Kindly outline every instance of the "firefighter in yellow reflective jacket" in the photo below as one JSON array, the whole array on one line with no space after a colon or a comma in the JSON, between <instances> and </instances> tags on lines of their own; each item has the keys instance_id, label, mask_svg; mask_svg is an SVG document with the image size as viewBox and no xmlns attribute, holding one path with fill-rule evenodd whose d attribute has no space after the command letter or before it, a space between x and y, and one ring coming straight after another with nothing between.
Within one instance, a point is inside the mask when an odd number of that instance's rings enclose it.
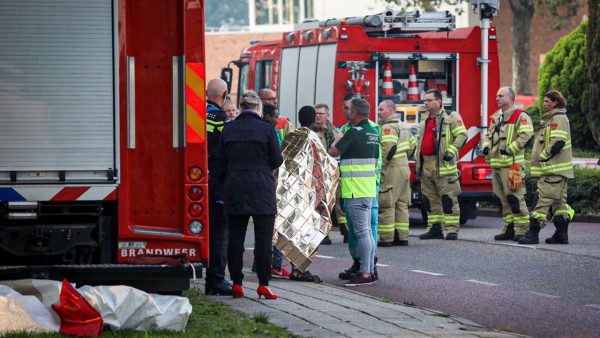
<instances>
[{"instance_id":1,"label":"firefighter in yellow reflective jacket","mask_svg":"<svg viewBox=\"0 0 600 338\"><path fill-rule=\"evenodd\" d=\"M396 114L395 105L390 99L381 102L378 108L379 124L382 130L381 135L381 144L383 165L381 172L381 179L379 197L379 209L378 224L379 246L388 247L394 244L402 246L408 245L409 227L409 207L411 194L410 179L410 170L408 164L408 158L412 156L416 142L410 131L405 124L400 121ZM399 240L394 241L394 231L398 232Z\"/></svg>"},{"instance_id":2,"label":"firefighter in yellow reflective jacket","mask_svg":"<svg viewBox=\"0 0 600 338\"><path fill-rule=\"evenodd\" d=\"M424 209L428 211L427 232L420 235L420 239L443 239L442 224L445 228L447 240L458 240L460 210L457 197L460 192L460 186L456 160L459 151L467 140L467 132L460 115L456 112L449 113L444 110L442 104L442 97L440 91L436 89L431 89L426 92L425 105L427 112L422 116L419 128L419 137L416 150L416 175L421 181L421 188Z\"/></svg>"},{"instance_id":3,"label":"firefighter in yellow reflective jacket","mask_svg":"<svg viewBox=\"0 0 600 338\"><path fill-rule=\"evenodd\" d=\"M569 120L566 114L566 102L561 93L555 90L551 90L545 94L543 102L544 109L547 111L542 117L540 128L536 131L532 153L531 164L531 175L539 177L536 194L532 208L529 230L526 235L519 240L519 244L539 244L539 232L547 223L547 215L551 207L553 214L553 220L556 230L552 237L546 239L546 244L568 244L568 224L573 217L574 211L567 203L567 178L574 178L573 169Z\"/></svg>"},{"instance_id":4,"label":"firefighter in yellow reflective jacket","mask_svg":"<svg viewBox=\"0 0 600 338\"><path fill-rule=\"evenodd\" d=\"M533 127L530 117L523 111L514 106L515 92L511 87L500 87L495 98L500 109L491 117L486 138L482 146L483 153L487 158L489 164L493 169L493 176L492 180L494 192L501 201L504 226L501 233L495 236L495 240L512 240L517 241L526 233L529 223L529 215L524 198L526 191L524 184L512 191L509 186L509 169L514 163L518 163L520 178L523 178L522 166L524 162L524 148L533 135Z\"/></svg>"}]
</instances>

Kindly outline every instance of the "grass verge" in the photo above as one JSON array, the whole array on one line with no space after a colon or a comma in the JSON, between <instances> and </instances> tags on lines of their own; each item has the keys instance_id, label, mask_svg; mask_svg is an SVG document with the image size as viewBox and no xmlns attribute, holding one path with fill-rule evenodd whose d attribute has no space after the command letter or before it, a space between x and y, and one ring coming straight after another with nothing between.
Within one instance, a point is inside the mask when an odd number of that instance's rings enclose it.
<instances>
[{"instance_id":1,"label":"grass verge","mask_svg":"<svg viewBox=\"0 0 600 338\"><path fill-rule=\"evenodd\" d=\"M259 314L254 317L235 311L224 305L212 301L199 290L193 289L185 292L184 295L189 298L193 308L192 314L189 319L185 333L163 332L145 332L128 330L118 331L114 333L110 331L105 331L102 337L223 337L297 337L285 329L270 323L267 314ZM1 336L3 337L17 338L34 337L68 337L60 334L42 334L20 333L13 333Z\"/></svg>"}]
</instances>

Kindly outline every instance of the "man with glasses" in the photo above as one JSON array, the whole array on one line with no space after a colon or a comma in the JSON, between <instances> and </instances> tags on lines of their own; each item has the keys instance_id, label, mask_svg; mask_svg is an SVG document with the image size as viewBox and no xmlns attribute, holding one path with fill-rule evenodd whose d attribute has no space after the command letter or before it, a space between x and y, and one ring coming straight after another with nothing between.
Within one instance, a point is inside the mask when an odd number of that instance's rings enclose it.
<instances>
[{"instance_id":1,"label":"man with glasses","mask_svg":"<svg viewBox=\"0 0 600 338\"><path fill-rule=\"evenodd\" d=\"M258 93L263 105L268 104L278 107L278 99L275 92L268 88L261 88ZM284 117L280 117L276 126L276 127L279 132L282 139L291 131L295 129L293 125L290 123L288 118Z\"/></svg>"},{"instance_id":2,"label":"man with glasses","mask_svg":"<svg viewBox=\"0 0 600 338\"><path fill-rule=\"evenodd\" d=\"M458 112L446 112L442 104L442 96L439 90L431 89L426 92L425 103L426 112L422 116L419 128L419 136L416 151L416 177L421 180L422 201L428 215L426 232L420 235L419 239L443 239L442 226L446 231L446 240L458 240L460 210L457 197L460 192L460 186L457 165L457 159L458 153L467 140L467 131Z\"/></svg>"},{"instance_id":3,"label":"man with glasses","mask_svg":"<svg viewBox=\"0 0 600 338\"><path fill-rule=\"evenodd\" d=\"M333 142L341 133L329 120L329 108L327 104L319 103L314 108L316 112L314 124L312 129L318 136L325 149L329 149L333 143ZM337 218L337 209L341 209L341 204L339 208L335 208L332 216L336 225L340 225ZM321 244L328 245L332 243L330 238L327 235ZM338 190L342 188L338 184ZM345 219L343 225L345 228ZM336 204L338 202L336 198Z\"/></svg>"}]
</instances>

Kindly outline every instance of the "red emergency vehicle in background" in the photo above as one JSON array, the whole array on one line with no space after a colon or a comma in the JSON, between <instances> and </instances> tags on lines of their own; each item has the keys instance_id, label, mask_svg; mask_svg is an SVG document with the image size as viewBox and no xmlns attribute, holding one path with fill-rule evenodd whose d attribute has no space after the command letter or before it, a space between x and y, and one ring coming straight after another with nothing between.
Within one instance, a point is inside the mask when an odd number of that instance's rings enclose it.
<instances>
[{"instance_id":1,"label":"red emergency vehicle in background","mask_svg":"<svg viewBox=\"0 0 600 338\"><path fill-rule=\"evenodd\" d=\"M417 12L396 13L389 9L380 14L335 20L307 22L297 25L294 31L282 34L282 39L275 41L257 42L243 50L240 59L233 62L239 67L239 94L249 89L269 87L278 92L281 116L289 118L292 123L297 124L297 112L303 105L327 104L332 110L332 122L338 127L347 122L342 109L343 98L347 93L363 96L373 107L370 119L377 122L376 107L383 99L392 99L396 104L396 110L402 120L416 130L424 107L423 100L425 91L432 88L440 89L444 97L443 104L445 109L460 112L468 132L468 141L460 152L459 169L461 173L461 224L475 217L479 201L492 200L491 169L479 152L480 141L487 125L487 114L494 111L495 104L488 110L483 98L492 103L500 83L495 28L489 29L489 12L497 10L482 0L481 8L487 10L488 16L482 23L487 26L483 33L479 27L455 28L455 17L448 12L421 13ZM413 191L413 206L420 205L419 191ZM489 68L489 76L482 74L482 68Z\"/></svg>"},{"instance_id":2,"label":"red emergency vehicle in background","mask_svg":"<svg viewBox=\"0 0 600 338\"><path fill-rule=\"evenodd\" d=\"M93 284L128 284L157 291L179 290L189 286L190 268L127 264L138 255L186 255L190 262L206 264L208 260L207 146L205 139L204 2L199 0L109 0L54 2L23 0L3 4L0 9L0 148L0 279L40 277L61 278Z\"/></svg>"}]
</instances>

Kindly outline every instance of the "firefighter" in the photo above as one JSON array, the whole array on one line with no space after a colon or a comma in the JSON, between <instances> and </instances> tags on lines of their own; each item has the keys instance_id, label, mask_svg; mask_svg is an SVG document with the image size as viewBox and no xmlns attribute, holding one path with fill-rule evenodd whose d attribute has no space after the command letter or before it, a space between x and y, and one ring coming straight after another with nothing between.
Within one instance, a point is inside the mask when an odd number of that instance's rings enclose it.
<instances>
[{"instance_id":1,"label":"firefighter","mask_svg":"<svg viewBox=\"0 0 600 338\"><path fill-rule=\"evenodd\" d=\"M559 91L551 90L544 95L543 106L546 112L542 117L539 128L535 134L531 162L531 175L539 178L532 208L529 229L525 236L519 240L519 244L539 244L538 232L548 223L546 216L551 208L553 212L553 221L556 229L552 237L546 239L546 244L568 244L568 224L572 220L574 211L567 203L567 178L574 178L572 158L570 127L568 118L566 114L566 101Z\"/></svg>"},{"instance_id":2,"label":"firefighter","mask_svg":"<svg viewBox=\"0 0 600 338\"><path fill-rule=\"evenodd\" d=\"M218 143L227 118L225 111L221 108L228 95L227 85L222 79L213 79L208 82L206 91L207 103L207 133L209 180L209 222L210 226L209 237L209 253L210 259L206 274L205 293L211 295L232 295L232 289L231 284L225 280L225 269L227 262L227 252L229 232L223 208L222 184L220 182L218 170Z\"/></svg>"},{"instance_id":3,"label":"firefighter","mask_svg":"<svg viewBox=\"0 0 600 338\"><path fill-rule=\"evenodd\" d=\"M275 92L268 88L261 88L258 93L260 98L263 105L268 104L278 107L278 99ZM295 129L287 117L279 117L276 127L279 132L282 140L291 131Z\"/></svg>"},{"instance_id":4,"label":"firefighter","mask_svg":"<svg viewBox=\"0 0 600 338\"><path fill-rule=\"evenodd\" d=\"M315 106L316 115L314 124L311 129L318 135L321 142L326 149L330 148L334 141L341 133L329 120L329 108L327 104L320 103ZM332 218L335 225L340 226L340 231L343 231L341 227L342 225L346 231L346 224L345 217L344 215L342 224L340 224L337 214L338 209L342 209L341 202L338 203L339 199L337 195L341 196L341 187L339 184L336 193L336 204L333 211ZM323 245L329 245L332 243L330 238L327 235L321 243ZM343 237L347 240L347 234ZM337 204L341 204L338 208Z\"/></svg>"},{"instance_id":5,"label":"firefighter","mask_svg":"<svg viewBox=\"0 0 600 338\"><path fill-rule=\"evenodd\" d=\"M382 129L381 144L383 165L381 172L381 180L379 196L379 211L378 222L379 246L388 247L394 244L401 246L408 246L409 224L409 207L411 194L410 181L410 172L408 161L414 151L416 142L409 129L401 122L396 114L395 105L392 100L383 100L378 107L379 123ZM398 232L399 240L394 241L394 231Z\"/></svg>"},{"instance_id":6,"label":"firefighter","mask_svg":"<svg viewBox=\"0 0 600 338\"><path fill-rule=\"evenodd\" d=\"M489 164L493 169L493 176L492 180L494 192L501 201L504 225L502 232L494 237L495 241L510 240L517 241L526 233L529 223L529 215L524 198L526 190L523 184L514 184L523 177L522 166L524 162L524 148L533 135L533 128L531 120L527 113L514 107L515 91L510 87L506 86L500 88L497 93L496 98L499 109L490 119L487 136L482 146L483 153L487 158ZM508 174L512 170L517 170L516 175ZM517 163L517 168L513 167Z\"/></svg>"},{"instance_id":7,"label":"firefighter","mask_svg":"<svg viewBox=\"0 0 600 338\"><path fill-rule=\"evenodd\" d=\"M416 171L417 179L420 179L423 205L428 215L427 227L426 232L420 235L419 239L444 239L442 225L446 231L446 240L458 240L460 209L457 197L460 192L460 186L457 165L457 157L459 151L467 140L467 131L458 112L446 112L442 104L442 96L440 91L436 89L431 89L426 92L425 105L427 112L422 116L419 128L419 135L416 159Z\"/></svg>"}]
</instances>

